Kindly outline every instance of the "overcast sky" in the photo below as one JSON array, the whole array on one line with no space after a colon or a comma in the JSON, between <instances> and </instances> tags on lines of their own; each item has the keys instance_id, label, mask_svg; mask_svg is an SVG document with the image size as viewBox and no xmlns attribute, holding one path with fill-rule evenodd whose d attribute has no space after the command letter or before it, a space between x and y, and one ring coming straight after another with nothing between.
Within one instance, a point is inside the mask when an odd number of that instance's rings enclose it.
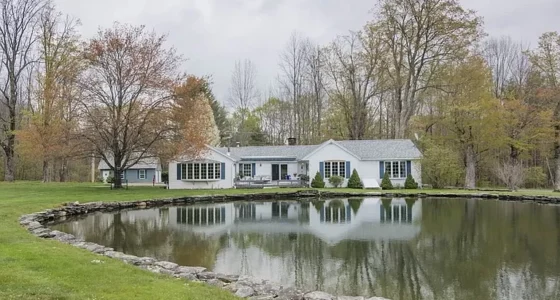
<instances>
[{"instance_id":1,"label":"overcast sky","mask_svg":"<svg viewBox=\"0 0 560 300\"><path fill-rule=\"evenodd\" d=\"M109 27L115 21L137 25L145 25L169 36L169 43L178 49L188 60L185 65L186 72L197 75L211 75L214 83L214 93L223 104L227 102L231 73L236 60L248 58L255 63L259 77L258 85L264 91L275 82L278 71L278 57L292 32L296 31L319 44L326 44L338 35L344 34L350 30L360 29L371 17L370 11L376 2L371 0L98 0L94 1L76 0L55 0L60 11L78 18L82 21L81 31L85 38L93 35L99 27ZM560 31L560 0L460 0L464 7L476 10L484 19L486 32L492 36L509 35L518 40L535 45L540 34L547 31Z\"/></svg>"}]
</instances>

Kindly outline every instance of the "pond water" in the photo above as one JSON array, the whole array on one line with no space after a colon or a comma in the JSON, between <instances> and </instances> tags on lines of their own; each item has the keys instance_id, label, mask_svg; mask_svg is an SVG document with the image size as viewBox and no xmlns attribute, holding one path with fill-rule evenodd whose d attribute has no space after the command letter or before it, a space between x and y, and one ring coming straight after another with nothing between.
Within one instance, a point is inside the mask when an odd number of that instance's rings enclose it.
<instances>
[{"instance_id":1,"label":"pond water","mask_svg":"<svg viewBox=\"0 0 560 300\"><path fill-rule=\"evenodd\" d=\"M110 213L98 213L67 221L51 227L132 255L154 257L187 266L202 266L219 273L248 275L310 290L320 290L341 295L374 295L397 299L560 299L560 207L508 202L455 199L392 199L367 198L363 199L339 199L309 202L301 201L243 202L173 207Z\"/></svg>"}]
</instances>

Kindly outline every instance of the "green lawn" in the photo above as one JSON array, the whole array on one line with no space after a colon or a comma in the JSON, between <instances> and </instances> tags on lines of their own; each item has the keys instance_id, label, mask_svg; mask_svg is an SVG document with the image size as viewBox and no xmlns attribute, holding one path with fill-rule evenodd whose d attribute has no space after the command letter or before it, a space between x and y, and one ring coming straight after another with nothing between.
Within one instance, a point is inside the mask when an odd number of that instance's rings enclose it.
<instances>
[{"instance_id":1,"label":"green lawn","mask_svg":"<svg viewBox=\"0 0 560 300\"><path fill-rule=\"evenodd\" d=\"M173 190L148 187L133 187L128 190L115 191L99 184L45 184L34 182L21 182L13 184L0 183L0 299L234 299L228 292L198 284L190 283L165 276L156 275L116 260L98 256L62 243L36 238L19 226L18 219L21 215L55 207L65 202L118 201L137 200L211 193L218 194L247 193L243 190L201 191ZM526 190L518 193L529 195L559 195L550 191L536 190ZM421 192L436 193L445 192L469 193L463 190L425 191ZM102 259L105 264L92 264L91 260ZM268 192L278 190L251 190L250 192ZM418 191L397 191L413 193Z\"/></svg>"}]
</instances>

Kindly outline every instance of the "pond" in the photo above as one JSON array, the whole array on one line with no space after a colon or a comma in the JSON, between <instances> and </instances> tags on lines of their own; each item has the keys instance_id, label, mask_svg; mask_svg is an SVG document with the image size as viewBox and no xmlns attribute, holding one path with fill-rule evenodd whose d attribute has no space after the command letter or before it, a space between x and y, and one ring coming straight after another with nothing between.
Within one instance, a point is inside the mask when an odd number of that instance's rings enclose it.
<instances>
[{"instance_id":1,"label":"pond","mask_svg":"<svg viewBox=\"0 0 560 300\"><path fill-rule=\"evenodd\" d=\"M87 241L101 244L132 255L154 257L187 266L202 266L218 273L248 275L310 290L320 290L339 295L373 295L396 299L560 299L560 207L522 203L458 199L394 199L366 198L362 199L337 199L322 201L294 201L242 202L172 207L109 213L99 213L68 220L51 228L70 233Z\"/></svg>"}]
</instances>

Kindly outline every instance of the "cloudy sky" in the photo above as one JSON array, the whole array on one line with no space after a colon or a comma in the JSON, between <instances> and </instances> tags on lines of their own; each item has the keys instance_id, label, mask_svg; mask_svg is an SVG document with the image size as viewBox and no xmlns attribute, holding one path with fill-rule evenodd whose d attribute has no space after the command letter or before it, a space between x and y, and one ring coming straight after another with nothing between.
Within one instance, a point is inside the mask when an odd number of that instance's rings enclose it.
<instances>
[{"instance_id":1,"label":"cloudy sky","mask_svg":"<svg viewBox=\"0 0 560 300\"><path fill-rule=\"evenodd\" d=\"M95 33L99 27L109 27L116 21L138 25L145 25L169 36L169 43L177 48L188 60L184 66L188 73L199 75L209 75L213 77L215 94L223 103L227 102L231 72L236 60L250 58L257 67L259 88L266 90L274 83L278 69L278 57L292 32L296 31L319 44L326 44L338 35L344 34L350 30L360 29L371 17L370 11L376 2L371 0L98 0L94 1L74 0L54 0L61 11L82 20L81 32L86 38ZM546 31L560 31L560 0L460 0L464 7L476 10L484 19L486 32L492 36L509 35L518 40L535 45L539 35Z\"/></svg>"}]
</instances>

